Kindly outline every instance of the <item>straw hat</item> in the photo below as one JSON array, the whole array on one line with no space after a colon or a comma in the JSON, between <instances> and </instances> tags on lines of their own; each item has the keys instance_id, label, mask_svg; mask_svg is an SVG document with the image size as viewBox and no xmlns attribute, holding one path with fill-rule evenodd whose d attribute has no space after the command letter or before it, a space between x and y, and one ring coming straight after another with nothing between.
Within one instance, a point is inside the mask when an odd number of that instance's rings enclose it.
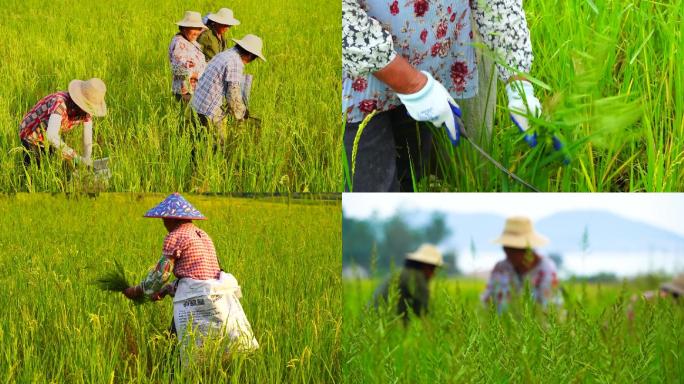
<instances>
[{"instance_id":1,"label":"straw hat","mask_svg":"<svg viewBox=\"0 0 684 384\"><path fill-rule=\"evenodd\" d=\"M214 14L210 14L207 16L208 20L214 21L216 23L224 25L232 26L239 25L240 21L234 18L232 10L227 8L221 8L218 12Z\"/></svg>"},{"instance_id":2,"label":"straw hat","mask_svg":"<svg viewBox=\"0 0 684 384\"><path fill-rule=\"evenodd\" d=\"M187 219L190 220L206 220L206 217L201 213L184 198L178 193L173 193L167 197L159 204L145 213L144 217L149 218Z\"/></svg>"},{"instance_id":3,"label":"straw hat","mask_svg":"<svg viewBox=\"0 0 684 384\"><path fill-rule=\"evenodd\" d=\"M428 244L423 244L416 251L411 253L407 253L406 260L410 260L432 265L437 266L443 266L443 258L441 253L435 246Z\"/></svg>"},{"instance_id":4,"label":"straw hat","mask_svg":"<svg viewBox=\"0 0 684 384\"><path fill-rule=\"evenodd\" d=\"M107 111L106 104L104 98L106 91L106 87L103 81L98 78L93 78L86 81L77 80L73 80L69 83L68 90L71 99L82 109L86 112L94 116L101 117L106 115Z\"/></svg>"},{"instance_id":5,"label":"straw hat","mask_svg":"<svg viewBox=\"0 0 684 384\"><path fill-rule=\"evenodd\" d=\"M266 61L262 53L263 44L261 39L257 35L249 34L244 36L241 40L239 39L233 39L234 42L244 49L253 54L257 56L263 60Z\"/></svg>"},{"instance_id":6,"label":"straw hat","mask_svg":"<svg viewBox=\"0 0 684 384\"><path fill-rule=\"evenodd\" d=\"M550 241L545 237L535 232L531 220L526 217L509 217L506 221L504 230L500 237L494 240L493 242L512 248L524 249L530 247L530 248L544 246Z\"/></svg>"},{"instance_id":7,"label":"straw hat","mask_svg":"<svg viewBox=\"0 0 684 384\"><path fill-rule=\"evenodd\" d=\"M670 282L661 285L661 290L666 290L666 291L675 293L681 296L684 296L684 273L678 275Z\"/></svg>"},{"instance_id":8,"label":"straw hat","mask_svg":"<svg viewBox=\"0 0 684 384\"><path fill-rule=\"evenodd\" d=\"M198 28L204 28L206 27L202 20L202 15L198 12L190 11L186 11L183 19L177 22L176 21L176 25L183 27Z\"/></svg>"}]
</instances>

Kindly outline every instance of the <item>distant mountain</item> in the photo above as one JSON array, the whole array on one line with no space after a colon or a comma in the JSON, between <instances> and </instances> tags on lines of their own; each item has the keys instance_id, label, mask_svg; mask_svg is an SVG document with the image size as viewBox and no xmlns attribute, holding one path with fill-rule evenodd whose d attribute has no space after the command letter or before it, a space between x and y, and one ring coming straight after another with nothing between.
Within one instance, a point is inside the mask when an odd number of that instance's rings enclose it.
<instances>
[{"instance_id":1,"label":"distant mountain","mask_svg":"<svg viewBox=\"0 0 684 384\"><path fill-rule=\"evenodd\" d=\"M579 252L583 250L583 238L586 229L588 250L593 252L604 251L631 252L651 252L656 251L684 253L684 237L672 232L642 222L629 219L604 211L593 210L560 212L535 222L536 230L550 239L551 243L543 249L549 251L566 252ZM491 243L503 230L505 217L494 214L447 214L446 219L452 234L441 246L466 251L473 245L477 252L488 252L500 250L499 246ZM419 227L430 221L431 212L420 211L418 212L407 212L404 217L411 226Z\"/></svg>"}]
</instances>

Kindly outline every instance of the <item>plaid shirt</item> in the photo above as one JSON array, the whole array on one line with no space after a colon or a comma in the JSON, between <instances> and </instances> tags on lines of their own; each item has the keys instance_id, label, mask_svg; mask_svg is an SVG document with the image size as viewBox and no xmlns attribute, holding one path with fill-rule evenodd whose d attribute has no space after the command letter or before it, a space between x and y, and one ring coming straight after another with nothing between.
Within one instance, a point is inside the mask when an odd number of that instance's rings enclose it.
<instances>
[{"instance_id":1,"label":"plaid shirt","mask_svg":"<svg viewBox=\"0 0 684 384\"><path fill-rule=\"evenodd\" d=\"M223 98L229 96L229 84L236 84L241 87L244 81L244 65L238 53L237 49L234 48L217 54L209 63L206 70L199 80L192 102L194 109L199 113L209 117L213 120L222 118L224 113L221 108L223 102Z\"/></svg>"},{"instance_id":2,"label":"plaid shirt","mask_svg":"<svg viewBox=\"0 0 684 384\"><path fill-rule=\"evenodd\" d=\"M79 114L82 112L72 100L68 92L56 92L43 98L25 115L20 124L19 135L20 139L24 140L34 145L43 145L45 131L51 114L57 114L62 117L61 124L60 133L65 133L71 130L77 124L91 121L91 116L88 114Z\"/></svg>"},{"instance_id":3,"label":"plaid shirt","mask_svg":"<svg viewBox=\"0 0 684 384\"><path fill-rule=\"evenodd\" d=\"M143 290L147 296L159 291L169 279L171 270L177 279L184 278L189 278L200 280L218 279L220 274L220 268L213 243L208 234L191 223L187 223L180 226L166 236L163 247L162 256L154 269L150 271L141 284Z\"/></svg>"},{"instance_id":4,"label":"plaid shirt","mask_svg":"<svg viewBox=\"0 0 684 384\"><path fill-rule=\"evenodd\" d=\"M202 53L200 45L196 42L187 41L180 33L175 35L170 44L168 54L173 77L172 88L173 94L193 94L197 81L206 68L206 63L204 54Z\"/></svg>"}]
</instances>

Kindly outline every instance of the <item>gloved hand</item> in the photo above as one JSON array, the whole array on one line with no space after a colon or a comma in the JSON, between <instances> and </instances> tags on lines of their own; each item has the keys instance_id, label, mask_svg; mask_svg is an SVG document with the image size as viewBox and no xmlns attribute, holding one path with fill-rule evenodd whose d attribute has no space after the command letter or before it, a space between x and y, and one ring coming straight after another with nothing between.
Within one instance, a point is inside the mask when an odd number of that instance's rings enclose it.
<instances>
[{"instance_id":1,"label":"gloved hand","mask_svg":"<svg viewBox=\"0 0 684 384\"><path fill-rule=\"evenodd\" d=\"M135 299L142 297L144 292L143 293L142 287L138 286L132 286L134 287L129 287L127 288L122 292L127 298L132 300Z\"/></svg>"},{"instance_id":2,"label":"gloved hand","mask_svg":"<svg viewBox=\"0 0 684 384\"><path fill-rule=\"evenodd\" d=\"M519 130L525 135L524 138L530 147L537 146L537 133L531 134L527 132L530 127L528 116L539 117L541 114L541 103L534 95L533 85L529 82L524 80L516 80L506 84L506 91L509 101L508 108L509 106L511 120L515 123Z\"/></svg>"},{"instance_id":3,"label":"gloved hand","mask_svg":"<svg viewBox=\"0 0 684 384\"><path fill-rule=\"evenodd\" d=\"M405 106L410 116L417 121L428 121L438 127L445 125L449 136L453 144L457 144L460 137L460 133L451 110L457 111L460 118L460 108L442 84L434 79L428 72L422 71L427 77L427 82L423 88L417 92L412 94L397 94L398 97Z\"/></svg>"},{"instance_id":4,"label":"gloved hand","mask_svg":"<svg viewBox=\"0 0 684 384\"><path fill-rule=\"evenodd\" d=\"M88 167L92 167L93 163L92 159L90 158L86 158L77 155L77 156L74 157L74 164L77 166L81 164L82 164Z\"/></svg>"}]
</instances>

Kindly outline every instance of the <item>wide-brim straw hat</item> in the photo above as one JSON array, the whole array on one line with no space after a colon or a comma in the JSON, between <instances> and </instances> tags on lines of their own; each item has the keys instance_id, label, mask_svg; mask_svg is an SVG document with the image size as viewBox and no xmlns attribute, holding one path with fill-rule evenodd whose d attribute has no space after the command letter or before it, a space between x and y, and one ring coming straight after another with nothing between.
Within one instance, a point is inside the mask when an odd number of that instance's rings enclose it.
<instances>
[{"instance_id":1,"label":"wide-brim straw hat","mask_svg":"<svg viewBox=\"0 0 684 384\"><path fill-rule=\"evenodd\" d=\"M222 8L216 13L208 14L207 19L219 24L231 26L235 26L240 24L240 21L234 18L233 11L227 8Z\"/></svg>"},{"instance_id":2,"label":"wide-brim straw hat","mask_svg":"<svg viewBox=\"0 0 684 384\"><path fill-rule=\"evenodd\" d=\"M175 23L180 27L199 28L206 28L206 25L202 21L202 15L198 12L190 11L186 11L183 19Z\"/></svg>"},{"instance_id":3,"label":"wide-brim straw hat","mask_svg":"<svg viewBox=\"0 0 684 384\"><path fill-rule=\"evenodd\" d=\"M434 245L428 244L423 244L415 252L407 253L406 256L406 260L410 260L432 265L437 266L443 266L443 259L442 254Z\"/></svg>"},{"instance_id":4,"label":"wide-brim straw hat","mask_svg":"<svg viewBox=\"0 0 684 384\"><path fill-rule=\"evenodd\" d=\"M241 39L232 39L235 43L247 51L259 57L264 61L266 60L262 53L263 43L261 39L257 36L252 34L248 34Z\"/></svg>"},{"instance_id":5,"label":"wide-brim straw hat","mask_svg":"<svg viewBox=\"0 0 684 384\"><path fill-rule=\"evenodd\" d=\"M206 220L206 217L183 197L178 193L173 193L167 197L159 204L145 213L144 218L151 218L197 220Z\"/></svg>"},{"instance_id":6,"label":"wide-brim straw hat","mask_svg":"<svg viewBox=\"0 0 684 384\"><path fill-rule=\"evenodd\" d=\"M101 117L106 115L107 111L105 100L106 87L103 81L98 78L92 78L86 81L78 80L73 80L69 83L68 90L71 99L83 110L89 114L94 116Z\"/></svg>"},{"instance_id":7,"label":"wide-brim straw hat","mask_svg":"<svg viewBox=\"0 0 684 384\"><path fill-rule=\"evenodd\" d=\"M496 239L492 242L511 248L524 249L544 246L549 243L548 239L534 231L532 223L530 219L526 217L512 217L507 219L505 225L503 233Z\"/></svg>"},{"instance_id":8,"label":"wide-brim straw hat","mask_svg":"<svg viewBox=\"0 0 684 384\"><path fill-rule=\"evenodd\" d=\"M671 282L665 283L661 285L661 290L666 290L666 291L675 293L681 296L684 296L684 273L683 273L676 276Z\"/></svg>"}]
</instances>

